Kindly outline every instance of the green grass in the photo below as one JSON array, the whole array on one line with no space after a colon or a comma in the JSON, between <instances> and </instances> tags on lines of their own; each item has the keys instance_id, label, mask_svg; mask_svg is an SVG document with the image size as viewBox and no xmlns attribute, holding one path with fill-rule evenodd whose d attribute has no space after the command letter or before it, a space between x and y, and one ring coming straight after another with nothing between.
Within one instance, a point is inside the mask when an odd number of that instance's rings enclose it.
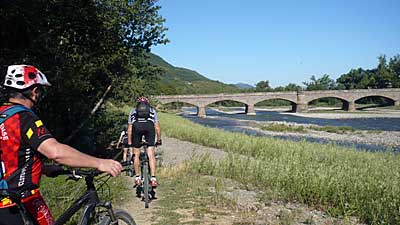
<instances>
[{"instance_id":1,"label":"green grass","mask_svg":"<svg viewBox=\"0 0 400 225\"><path fill-rule=\"evenodd\" d=\"M322 131L331 133L344 134L353 133L357 133L361 132L349 126L309 126L307 127L300 125L283 124L279 123L269 123L271 124L262 125L260 128L263 130L265 130L277 132L292 132L303 133L307 133L307 130L311 130Z\"/></svg>"},{"instance_id":2,"label":"green grass","mask_svg":"<svg viewBox=\"0 0 400 225\"><path fill-rule=\"evenodd\" d=\"M314 130L319 131L323 131L331 133L345 134L348 133L354 133L358 132L357 130L352 127L348 126L311 126L308 128Z\"/></svg>"},{"instance_id":3,"label":"green grass","mask_svg":"<svg viewBox=\"0 0 400 225\"><path fill-rule=\"evenodd\" d=\"M236 209L236 203L232 200L226 198L223 194L225 187L222 180L218 178L212 178L200 175L194 171L187 165L181 165L177 167L166 167L159 170L158 176L162 183L157 189L157 192L162 193L162 197L157 200L156 212L152 220L157 224L163 225L166 224L204 224L204 221L213 221L213 224L218 224L222 217L230 217L234 215L237 220L246 220L249 216L249 212L241 212Z\"/></svg>"},{"instance_id":4,"label":"green grass","mask_svg":"<svg viewBox=\"0 0 400 225\"><path fill-rule=\"evenodd\" d=\"M290 125L277 123L274 123L270 124L262 125L261 128L263 130L265 130L277 132L292 132L305 133L306 131L304 127L304 126L299 125L301 126Z\"/></svg>"},{"instance_id":5,"label":"green grass","mask_svg":"<svg viewBox=\"0 0 400 225\"><path fill-rule=\"evenodd\" d=\"M357 216L369 224L400 224L400 159L398 155L390 153L371 153L337 146L303 142L284 141L266 137L252 137L244 134L228 132L199 125L179 117L165 114L160 114L163 132L169 136L207 146L218 148L233 153L229 158L219 163L214 163L206 160L193 164L196 170L201 173L226 177L255 186L270 193L274 193L273 197L290 201L298 201L324 210L335 216ZM248 158L238 157L237 154L247 156Z\"/></svg>"}]
</instances>

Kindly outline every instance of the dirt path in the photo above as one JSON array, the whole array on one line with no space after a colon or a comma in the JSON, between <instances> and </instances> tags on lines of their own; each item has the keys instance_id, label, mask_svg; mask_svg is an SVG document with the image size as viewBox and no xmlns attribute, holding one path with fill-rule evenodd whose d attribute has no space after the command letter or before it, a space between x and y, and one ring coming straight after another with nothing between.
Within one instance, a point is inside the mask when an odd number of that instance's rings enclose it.
<instances>
[{"instance_id":1,"label":"dirt path","mask_svg":"<svg viewBox=\"0 0 400 225\"><path fill-rule=\"evenodd\" d=\"M172 166L180 164L184 162L192 159L193 157L198 156L210 154L214 158L218 160L223 158L223 157L227 156L227 153L220 150L206 147L195 144L189 142L181 141L173 138L163 137L163 145L159 147L156 151L161 153L162 161L162 166ZM151 202L149 208L144 208L144 202L140 198L136 198L135 195L134 189L132 188L134 183L132 178L127 177L127 187L132 189L132 200L129 202L121 206L117 206L117 208L121 208L126 210L134 217L135 221L138 225L148 225L152 224L152 218L158 208L158 199ZM163 198L163 193L157 193L157 197Z\"/></svg>"},{"instance_id":2,"label":"dirt path","mask_svg":"<svg viewBox=\"0 0 400 225\"><path fill-rule=\"evenodd\" d=\"M301 204L275 201L262 202L257 198L258 192L247 190L241 184L231 180L225 179L226 188L221 192L225 198L234 200L237 203L235 209L227 207L210 206L212 214L206 212L200 220L196 218L196 208L190 208L182 209L178 207L173 212L184 216L185 217L177 223L194 224L328 224L359 224L355 218L346 218L345 221L330 217L326 213L313 209ZM176 166L197 156L208 154L214 159L219 160L227 156L226 152L216 149L206 147L172 138L164 137L162 146L156 151L162 152L162 164L165 166ZM126 186L132 190L132 200L121 206L115 207L127 210L134 218L138 225L148 225L156 223L161 224L166 224L159 221L159 210L169 211L160 205L160 201L168 201L167 196L159 187L157 195L158 199L151 202L148 209L144 209L144 203L140 199L135 197L135 193L133 189L133 178L128 178ZM210 180L219 179L211 176L202 176L194 179L206 179ZM219 212L219 216L214 216L214 212ZM168 203L168 205L174 206L174 203ZM161 186L164 180L160 180ZM212 189L211 186L205 189ZM244 211L244 214L239 213ZM188 201L186 199L181 201Z\"/></svg>"},{"instance_id":3,"label":"dirt path","mask_svg":"<svg viewBox=\"0 0 400 225\"><path fill-rule=\"evenodd\" d=\"M133 178L127 177L128 178L127 185L130 189L132 189L132 193L131 198L132 200L123 205L117 208L121 208L127 211L134 219L137 225L150 225L152 220L152 217L155 213L155 211L157 207L157 200L153 201L150 203L150 207L146 209L144 206L144 202L139 198L137 198L134 189L131 187L133 187L134 181L133 183Z\"/></svg>"}]
</instances>

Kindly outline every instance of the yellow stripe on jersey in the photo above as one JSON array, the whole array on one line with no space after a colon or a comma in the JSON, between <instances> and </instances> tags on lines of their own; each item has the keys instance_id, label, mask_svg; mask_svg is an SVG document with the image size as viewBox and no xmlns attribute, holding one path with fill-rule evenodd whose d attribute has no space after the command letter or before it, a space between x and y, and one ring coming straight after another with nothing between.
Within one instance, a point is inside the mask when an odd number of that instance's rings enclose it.
<instances>
[{"instance_id":1,"label":"yellow stripe on jersey","mask_svg":"<svg viewBox=\"0 0 400 225\"><path fill-rule=\"evenodd\" d=\"M33 131L30 127L29 129L26 133L26 134L28 138L29 140L33 134Z\"/></svg>"},{"instance_id":2,"label":"yellow stripe on jersey","mask_svg":"<svg viewBox=\"0 0 400 225\"><path fill-rule=\"evenodd\" d=\"M12 204L12 201L8 198L3 198L1 201L2 205L5 205Z\"/></svg>"},{"instance_id":3,"label":"yellow stripe on jersey","mask_svg":"<svg viewBox=\"0 0 400 225\"><path fill-rule=\"evenodd\" d=\"M35 123L37 127L43 126L43 124L41 120L37 120Z\"/></svg>"}]
</instances>

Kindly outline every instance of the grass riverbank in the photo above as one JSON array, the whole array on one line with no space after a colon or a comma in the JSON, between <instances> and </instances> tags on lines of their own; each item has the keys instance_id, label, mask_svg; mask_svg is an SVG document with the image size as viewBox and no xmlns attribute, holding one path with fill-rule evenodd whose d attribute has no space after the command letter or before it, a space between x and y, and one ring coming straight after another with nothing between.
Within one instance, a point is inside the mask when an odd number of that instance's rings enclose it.
<instances>
[{"instance_id":1,"label":"grass riverbank","mask_svg":"<svg viewBox=\"0 0 400 225\"><path fill-rule=\"evenodd\" d=\"M251 137L243 134L227 132L198 125L179 117L166 114L160 114L163 132L171 137L221 149L233 153L231 157L219 163L213 163L207 160L199 161L194 164L194 169L200 173L225 177L249 184L268 193L270 198L281 199L291 201L298 201L324 210L335 216L356 215L365 222L372 224L399 224L400 190L399 185L400 171L399 166L400 160L397 155L389 153L372 153L356 151L352 149L338 147L333 145L325 145L302 142L284 141L266 137ZM247 156L248 158L239 157L235 154Z\"/></svg>"},{"instance_id":2,"label":"grass riverbank","mask_svg":"<svg viewBox=\"0 0 400 225\"><path fill-rule=\"evenodd\" d=\"M359 133L361 132L349 126L309 126L297 125L281 123L273 122L275 123L268 123L259 127L263 130L278 132L290 132L303 133L307 133L308 130L321 131L332 133L343 134L354 134ZM380 131L369 131L371 132L378 133L382 131Z\"/></svg>"}]
</instances>

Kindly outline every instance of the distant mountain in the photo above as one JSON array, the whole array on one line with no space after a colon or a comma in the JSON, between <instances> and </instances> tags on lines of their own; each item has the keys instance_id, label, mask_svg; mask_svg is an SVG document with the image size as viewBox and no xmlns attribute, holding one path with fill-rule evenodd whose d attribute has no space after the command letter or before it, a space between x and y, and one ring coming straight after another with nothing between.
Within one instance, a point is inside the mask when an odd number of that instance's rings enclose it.
<instances>
[{"instance_id":1,"label":"distant mountain","mask_svg":"<svg viewBox=\"0 0 400 225\"><path fill-rule=\"evenodd\" d=\"M202 75L195 71L188 69L174 66L170 64L160 57L154 54L148 54L149 58L148 60L151 64L156 65L162 68L164 72L161 76L160 87L162 94L202 94L225 93L230 93L241 92L240 88L239 88L234 85L226 84L219 81L211 80Z\"/></svg>"},{"instance_id":2,"label":"distant mountain","mask_svg":"<svg viewBox=\"0 0 400 225\"><path fill-rule=\"evenodd\" d=\"M235 86L241 89L247 89L256 88L254 86L244 83L235 83L237 84L232 84Z\"/></svg>"}]
</instances>

